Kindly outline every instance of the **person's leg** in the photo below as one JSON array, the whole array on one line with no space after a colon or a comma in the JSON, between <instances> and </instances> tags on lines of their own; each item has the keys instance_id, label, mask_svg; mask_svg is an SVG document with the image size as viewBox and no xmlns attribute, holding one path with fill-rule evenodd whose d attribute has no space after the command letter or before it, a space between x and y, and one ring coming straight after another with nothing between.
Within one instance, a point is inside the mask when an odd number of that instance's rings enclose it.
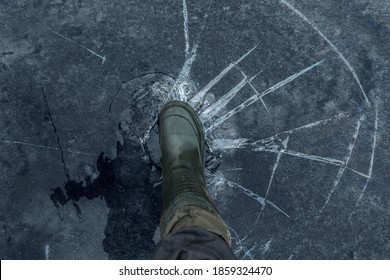
<instances>
[{"instance_id":1,"label":"person's leg","mask_svg":"<svg viewBox=\"0 0 390 280\"><path fill-rule=\"evenodd\" d=\"M159 122L159 136L163 167L163 209L160 222L160 227L162 239L156 249L155 258L172 259L178 258L205 259L228 259L235 258L230 248L231 240L230 234L215 205L208 192L205 180L204 149L205 144L203 127L196 113L187 103L179 101L171 101L166 104L160 113ZM210 255L210 251L215 253Z\"/></svg>"},{"instance_id":2,"label":"person's leg","mask_svg":"<svg viewBox=\"0 0 390 280\"><path fill-rule=\"evenodd\" d=\"M218 260L236 259L230 247L222 237L212 232L199 227L186 227L172 232L163 238L158 244L155 251L154 259L175 260Z\"/></svg>"}]
</instances>

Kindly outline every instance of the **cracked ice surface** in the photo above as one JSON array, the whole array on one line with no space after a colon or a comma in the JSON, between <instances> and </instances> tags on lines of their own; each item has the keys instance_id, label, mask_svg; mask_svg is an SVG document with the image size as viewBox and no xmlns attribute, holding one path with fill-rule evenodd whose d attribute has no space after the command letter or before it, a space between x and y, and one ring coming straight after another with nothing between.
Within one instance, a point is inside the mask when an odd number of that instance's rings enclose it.
<instances>
[{"instance_id":1,"label":"cracked ice surface","mask_svg":"<svg viewBox=\"0 0 390 280\"><path fill-rule=\"evenodd\" d=\"M109 7L102 1L71 1L48 6L44 1L36 6L21 0L9 7L4 3L2 14L10 23L2 30L0 74L0 104L2 110L1 167L2 204L7 213L1 231L9 255L4 257L59 258L149 258L153 248L160 207L161 167L157 133L158 113L166 101L174 99L187 101L198 111L205 128L207 145L206 166L209 189L232 233L234 253L241 259L279 258L385 258L388 251L385 241L388 210L384 205L390 200L385 191L389 151L386 147L387 101L384 96L390 89L383 83L389 59L376 36L387 38L385 25L373 1L363 11L353 2L341 6L334 0L328 8L325 3L303 4L272 0L264 1L258 6L251 2L184 1L136 1L133 6L118 2ZM367 19L378 20L375 34L368 29ZM34 246L24 240L37 240Z\"/></svg>"}]
</instances>

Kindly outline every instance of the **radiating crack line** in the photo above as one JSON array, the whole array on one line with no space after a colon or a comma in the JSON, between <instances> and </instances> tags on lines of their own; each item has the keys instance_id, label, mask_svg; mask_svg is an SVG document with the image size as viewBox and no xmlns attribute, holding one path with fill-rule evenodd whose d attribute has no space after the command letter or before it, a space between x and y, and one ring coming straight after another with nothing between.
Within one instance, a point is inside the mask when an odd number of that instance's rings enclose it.
<instances>
[{"instance_id":1,"label":"radiating crack line","mask_svg":"<svg viewBox=\"0 0 390 280\"><path fill-rule=\"evenodd\" d=\"M265 256L270 249L273 239L273 236L271 239L264 244L264 248L262 254L262 258L263 260Z\"/></svg>"},{"instance_id":2,"label":"radiating crack line","mask_svg":"<svg viewBox=\"0 0 390 280\"><path fill-rule=\"evenodd\" d=\"M293 151L284 150L280 151L285 154L315 161L317 161L337 166L345 166L345 163L342 161L337 159L322 157L310 155L305 154ZM363 177L367 178L367 175L355 170L347 167L345 168ZM260 149L256 151L263 151L275 153L279 153L278 152L277 150L269 149Z\"/></svg>"},{"instance_id":3,"label":"radiating crack line","mask_svg":"<svg viewBox=\"0 0 390 280\"><path fill-rule=\"evenodd\" d=\"M235 238L231 237L235 240L238 240L235 242L239 247L239 248L235 250L234 254L237 254L242 251L242 250L247 251L247 249L245 245L243 245L243 243L241 239L237 233L232 227L228 226L229 231L231 231L235 236Z\"/></svg>"},{"instance_id":4,"label":"radiating crack line","mask_svg":"<svg viewBox=\"0 0 390 280\"><path fill-rule=\"evenodd\" d=\"M192 68L192 66L196 59L197 53L198 44L195 44L188 56L188 57L185 61L174 86L172 89L172 91L176 90L176 89L180 84L189 82L190 73ZM186 96L182 99L185 100L187 99L187 96Z\"/></svg>"},{"instance_id":5,"label":"radiating crack line","mask_svg":"<svg viewBox=\"0 0 390 280\"><path fill-rule=\"evenodd\" d=\"M264 101L263 98L260 98L261 103L262 103L266 110L268 114L269 116L270 114L270 113L267 106ZM244 78L248 78L248 77L238 65L235 65L235 66L244 77ZM249 80L248 83L249 85L256 94L260 94L259 93L257 90Z\"/></svg>"},{"instance_id":6,"label":"radiating crack line","mask_svg":"<svg viewBox=\"0 0 390 280\"><path fill-rule=\"evenodd\" d=\"M377 144L378 124L378 115L379 107L378 109L378 104L376 101L375 112L375 125L373 137L372 151L370 160L370 164L368 173L369 177L366 182L359 196L354 209L350 215L348 219L349 222L354 214L355 214L356 210L360 203L365 193L369 183L372 178L373 168L374 164L375 154Z\"/></svg>"},{"instance_id":7,"label":"radiating crack line","mask_svg":"<svg viewBox=\"0 0 390 280\"><path fill-rule=\"evenodd\" d=\"M236 149L243 148L243 144L244 145L250 140L246 138L239 138L237 139L212 139L211 146L212 150L221 151L227 149Z\"/></svg>"},{"instance_id":8,"label":"radiating crack line","mask_svg":"<svg viewBox=\"0 0 390 280\"><path fill-rule=\"evenodd\" d=\"M18 141L2 140L0 141L1 143L12 144L16 144L40 148L51 150L59 151L61 149L54 147L46 146L42 145L38 145L30 143ZM69 153L77 154L95 156L100 156L97 154L88 153L84 152L74 151L68 149L62 150Z\"/></svg>"},{"instance_id":9,"label":"radiating crack line","mask_svg":"<svg viewBox=\"0 0 390 280\"><path fill-rule=\"evenodd\" d=\"M373 166L374 165L375 153L377 143L378 125L378 104L376 104L375 121L375 128L373 138L372 152L370 161L369 172L368 172L370 179L372 178Z\"/></svg>"},{"instance_id":10,"label":"radiating crack line","mask_svg":"<svg viewBox=\"0 0 390 280\"><path fill-rule=\"evenodd\" d=\"M106 59L106 57L100 55L88 48L67 37L53 30L51 30L53 33L65 39L66 40L67 40L83 48L92 54L102 59L102 63L103 65Z\"/></svg>"},{"instance_id":11,"label":"radiating crack line","mask_svg":"<svg viewBox=\"0 0 390 280\"><path fill-rule=\"evenodd\" d=\"M269 182L265 196L265 200L267 200L273 181L274 177L275 174L280 161L282 154L280 151L277 155L277 158L272 171L271 177L269 181ZM287 137L287 143L288 141L289 137L288 139Z\"/></svg>"},{"instance_id":12,"label":"radiating crack line","mask_svg":"<svg viewBox=\"0 0 390 280\"><path fill-rule=\"evenodd\" d=\"M183 0L183 6L184 28L184 33L186 42L185 53L185 62L178 79L181 79L186 81L189 80L189 76L192 65L195 62L197 50L203 33L206 27L206 22L208 17L208 13L211 11L212 0L209 0L208 8L203 17L203 21L194 41L195 42L190 52L190 35L188 23L188 12L186 0Z\"/></svg>"},{"instance_id":13,"label":"radiating crack line","mask_svg":"<svg viewBox=\"0 0 390 280\"><path fill-rule=\"evenodd\" d=\"M359 79L355 70L344 56L339 50L322 32L316 25L315 23L310 20L303 14L298 10L290 4L283 0L279 0L284 4L301 18L313 28L331 47L341 59L350 71L355 79L363 95L366 102L370 107L372 105L371 104L363 87L360 80Z\"/></svg>"},{"instance_id":14,"label":"radiating crack line","mask_svg":"<svg viewBox=\"0 0 390 280\"><path fill-rule=\"evenodd\" d=\"M337 166L342 167L340 166L345 166L345 163L343 161L336 159L317 156L309 155L294 151L288 150L281 150L282 153L292 156L294 156L315 161L317 161ZM254 150L259 152L266 151L264 152L278 153L279 151L274 149L258 148ZM368 178L368 175L362 173L358 171L348 167L345 168L363 177Z\"/></svg>"},{"instance_id":15,"label":"radiating crack line","mask_svg":"<svg viewBox=\"0 0 390 280\"><path fill-rule=\"evenodd\" d=\"M263 148L258 148L253 150L260 152L264 151L266 152L277 153L281 152L281 153L293 156L310 160L315 161L321 162L337 166L342 166L346 164L342 161L337 159L324 157L306 154L290 150L287 150L283 149L279 150Z\"/></svg>"},{"instance_id":16,"label":"radiating crack line","mask_svg":"<svg viewBox=\"0 0 390 280\"><path fill-rule=\"evenodd\" d=\"M45 253L45 260L50 260L50 250L51 252L50 245L48 244L45 245L45 251L44 249Z\"/></svg>"},{"instance_id":17,"label":"radiating crack line","mask_svg":"<svg viewBox=\"0 0 390 280\"><path fill-rule=\"evenodd\" d=\"M265 198L262 197L248 189L244 188L244 187L234 182L228 180L224 178L219 176L214 176L220 178L220 180L228 185L229 187L240 190L243 193L247 196L255 200L261 204L263 206L267 203L281 213L287 217L290 218L290 216L269 200L266 201Z\"/></svg>"},{"instance_id":18,"label":"radiating crack line","mask_svg":"<svg viewBox=\"0 0 390 280\"><path fill-rule=\"evenodd\" d=\"M236 64L238 64L257 48L258 44L255 46L236 61L237 62L232 63L220 73L212 80L189 101L189 102L192 106L197 107L197 104L200 104L204 98L204 97L208 91L220 81L230 70L234 68Z\"/></svg>"},{"instance_id":19,"label":"radiating crack line","mask_svg":"<svg viewBox=\"0 0 390 280\"><path fill-rule=\"evenodd\" d=\"M248 256L252 261L253 259L252 251L257 247L257 245L253 245L249 250L245 252L245 253L241 259L242 260L246 257Z\"/></svg>"},{"instance_id":20,"label":"radiating crack line","mask_svg":"<svg viewBox=\"0 0 390 280\"><path fill-rule=\"evenodd\" d=\"M186 0L183 0L183 12L184 24L183 22L184 27L185 47L185 61L176 81L175 85L172 89L172 91L179 87L182 83L184 87L189 82L189 78L192 66L196 59L198 46L199 46L201 36L206 26L206 20L208 16L208 12L210 11L211 7L211 0L209 2L208 10L204 15L202 24L198 33L197 34L194 44L190 52L190 37L188 21L188 13L187 4ZM180 99L183 101L188 101L189 96L187 92L187 95L183 98Z\"/></svg>"},{"instance_id":21,"label":"radiating crack line","mask_svg":"<svg viewBox=\"0 0 390 280\"><path fill-rule=\"evenodd\" d=\"M368 175L363 173L351 168L347 167L346 168L346 169L351 171L365 178L369 179L371 177Z\"/></svg>"},{"instance_id":22,"label":"radiating crack line","mask_svg":"<svg viewBox=\"0 0 390 280\"><path fill-rule=\"evenodd\" d=\"M268 199L268 196L271 188L274 177L275 174L279 164L282 154L280 151L277 155L277 158L274 165L270 179L268 185L265 196L265 201L269 200ZM251 229L243 239L244 240L252 233L254 229L257 224L262 212L265 208L265 205L267 204L264 204L259 212L253 225ZM285 149L287 149L288 141L289 141L289 137L288 136L285 142Z\"/></svg>"},{"instance_id":23,"label":"radiating crack line","mask_svg":"<svg viewBox=\"0 0 390 280\"><path fill-rule=\"evenodd\" d=\"M185 47L185 54L186 58L188 58L190 54L189 52L190 46L189 39L189 35L188 18L188 13L186 0L183 0L182 4L183 8L184 27Z\"/></svg>"},{"instance_id":24,"label":"radiating crack line","mask_svg":"<svg viewBox=\"0 0 390 280\"><path fill-rule=\"evenodd\" d=\"M325 209L332 197L337 188L342 177L351 158L360 130L363 119L364 120L365 116L363 114L362 116L358 121L356 127L355 132L350 143L348 147L348 153L344 160L345 164L340 167L336 177L333 184L332 188L329 193L323 206L319 212L316 218L317 219L319 218Z\"/></svg>"},{"instance_id":25,"label":"radiating crack line","mask_svg":"<svg viewBox=\"0 0 390 280\"><path fill-rule=\"evenodd\" d=\"M255 94L240 105L236 107L232 110L216 120L213 124L206 129L206 132L211 131L220 125L225 121L231 117L262 98L263 97L273 92L303 75L307 72L311 70L321 64L325 60L322 60L304 69L299 72L294 74L278 83L264 91L258 94Z\"/></svg>"},{"instance_id":26,"label":"radiating crack line","mask_svg":"<svg viewBox=\"0 0 390 280\"><path fill-rule=\"evenodd\" d=\"M245 78L227 93L224 95L217 101L208 107L202 112L200 113L200 117L202 121L202 122L206 122L210 119L217 114L216 110L220 111L234 96L237 93L245 86L247 82L247 78Z\"/></svg>"},{"instance_id":27,"label":"radiating crack line","mask_svg":"<svg viewBox=\"0 0 390 280\"><path fill-rule=\"evenodd\" d=\"M214 139L212 145L212 150L220 151L230 149L251 149L256 152L261 152L282 153L298 157L307 159L326 163L341 167L345 166L345 169L349 170L365 178L369 178L369 175L363 173L349 167L344 165L346 164L343 161L336 159L304 154L299 152L288 150L285 148L280 151L281 145L273 144L272 145L272 141L276 139L276 137L272 137L267 139L257 141L252 143L248 143L249 139L244 138L240 139ZM272 148L264 145L269 144Z\"/></svg>"},{"instance_id":28,"label":"radiating crack line","mask_svg":"<svg viewBox=\"0 0 390 280\"><path fill-rule=\"evenodd\" d=\"M264 98L260 98L260 100L262 104L266 110L268 114L269 116L270 114L269 110L268 108L263 99ZM257 90L253 85L251 82L248 82L249 85L255 93L256 94L260 94Z\"/></svg>"},{"instance_id":29,"label":"radiating crack line","mask_svg":"<svg viewBox=\"0 0 390 280\"><path fill-rule=\"evenodd\" d=\"M244 86L252 81L256 78L259 73L254 76L250 78L246 77L239 83L230 91L224 95L217 101L205 109L200 115L201 121L206 122L211 119L223 109L236 95Z\"/></svg>"},{"instance_id":30,"label":"radiating crack line","mask_svg":"<svg viewBox=\"0 0 390 280\"><path fill-rule=\"evenodd\" d=\"M294 151L288 150L281 150L282 153L302 158L325 163L337 166L343 166L346 164L342 161L337 159L322 157L310 155L305 154ZM258 152L264 152L277 153L280 151L276 149L258 148L254 150ZM347 167L345 168L363 177L367 178L369 176L351 168Z\"/></svg>"},{"instance_id":31,"label":"radiating crack line","mask_svg":"<svg viewBox=\"0 0 390 280\"><path fill-rule=\"evenodd\" d=\"M327 119L325 119L310 123L296 128L279 133L267 138L256 141L259 142L268 142L275 139L280 136L286 134L291 134L300 130L305 129L309 129L317 126L326 124L330 121L336 120L348 117L352 114L344 112L343 112Z\"/></svg>"},{"instance_id":32,"label":"radiating crack line","mask_svg":"<svg viewBox=\"0 0 390 280\"><path fill-rule=\"evenodd\" d=\"M330 118L318 121L308 124L286 131L276 134L270 137L264 139L258 140L252 143L248 143L249 139L245 138L237 139L213 139L212 146L213 150L236 149L241 148L252 147L256 147L256 145L259 147L263 147L263 144L271 142L286 134L291 134L299 130L312 128L317 126L322 125L334 120L344 118L351 115L348 113L341 113L337 115Z\"/></svg>"},{"instance_id":33,"label":"radiating crack line","mask_svg":"<svg viewBox=\"0 0 390 280\"><path fill-rule=\"evenodd\" d=\"M242 241L245 241L250 235L253 231L258 222L262 212L263 212L264 206L262 206L262 207L258 213L255 221L252 227L248 232L245 237L243 237Z\"/></svg>"}]
</instances>

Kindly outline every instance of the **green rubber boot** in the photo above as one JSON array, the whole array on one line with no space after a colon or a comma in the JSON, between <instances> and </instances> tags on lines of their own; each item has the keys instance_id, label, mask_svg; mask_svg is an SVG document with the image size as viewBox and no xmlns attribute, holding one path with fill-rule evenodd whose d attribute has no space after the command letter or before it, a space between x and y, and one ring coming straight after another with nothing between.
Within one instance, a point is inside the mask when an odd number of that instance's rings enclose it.
<instances>
[{"instance_id":1,"label":"green rubber boot","mask_svg":"<svg viewBox=\"0 0 390 280\"><path fill-rule=\"evenodd\" d=\"M213 232L221 236L231 245L230 234L207 190L205 179L205 165L204 161L205 151L205 143L203 127L196 113L187 103L180 101L171 101L166 104L160 112L159 121L159 138L163 167L163 181L162 185L163 199L163 209L160 224L160 228L162 237L172 232L181 228L194 226L203 228Z\"/></svg>"}]
</instances>

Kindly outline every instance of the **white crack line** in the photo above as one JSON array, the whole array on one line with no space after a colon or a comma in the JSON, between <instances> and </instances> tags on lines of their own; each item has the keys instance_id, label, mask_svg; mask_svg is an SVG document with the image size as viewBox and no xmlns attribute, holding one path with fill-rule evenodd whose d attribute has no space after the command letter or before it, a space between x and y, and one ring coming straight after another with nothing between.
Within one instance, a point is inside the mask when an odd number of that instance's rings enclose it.
<instances>
[{"instance_id":1,"label":"white crack line","mask_svg":"<svg viewBox=\"0 0 390 280\"><path fill-rule=\"evenodd\" d=\"M98 54L90 49L84 46L69 38L53 30L51 30L53 33L65 39L66 40L67 40L83 48L92 54L102 59L102 63L103 65L106 59L106 57Z\"/></svg>"},{"instance_id":2,"label":"white crack line","mask_svg":"<svg viewBox=\"0 0 390 280\"><path fill-rule=\"evenodd\" d=\"M291 82L303 75L307 72L311 70L321 64L325 60L322 60L304 69L299 72L294 74L278 83L264 91L258 94L256 94L251 97L241 104L229 112L219 118L210 126L206 129L206 133L207 132L211 131L220 125L225 121L236 114L252 104L258 101L263 97L273 92Z\"/></svg>"},{"instance_id":3,"label":"white crack line","mask_svg":"<svg viewBox=\"0 0 390 280\"><path fill-rule=\"evenodd\" d=\"M363 87L353 67L339 50L324 34L316 25L297 9L287 2L283 0L279 1L284 4L291 10L295 13L307 23L327 42L340 58L344 63L352 74L358 85L364 97L366 103L370 106L371 106L371 104Z\"/></svg>"}]
</instances>

